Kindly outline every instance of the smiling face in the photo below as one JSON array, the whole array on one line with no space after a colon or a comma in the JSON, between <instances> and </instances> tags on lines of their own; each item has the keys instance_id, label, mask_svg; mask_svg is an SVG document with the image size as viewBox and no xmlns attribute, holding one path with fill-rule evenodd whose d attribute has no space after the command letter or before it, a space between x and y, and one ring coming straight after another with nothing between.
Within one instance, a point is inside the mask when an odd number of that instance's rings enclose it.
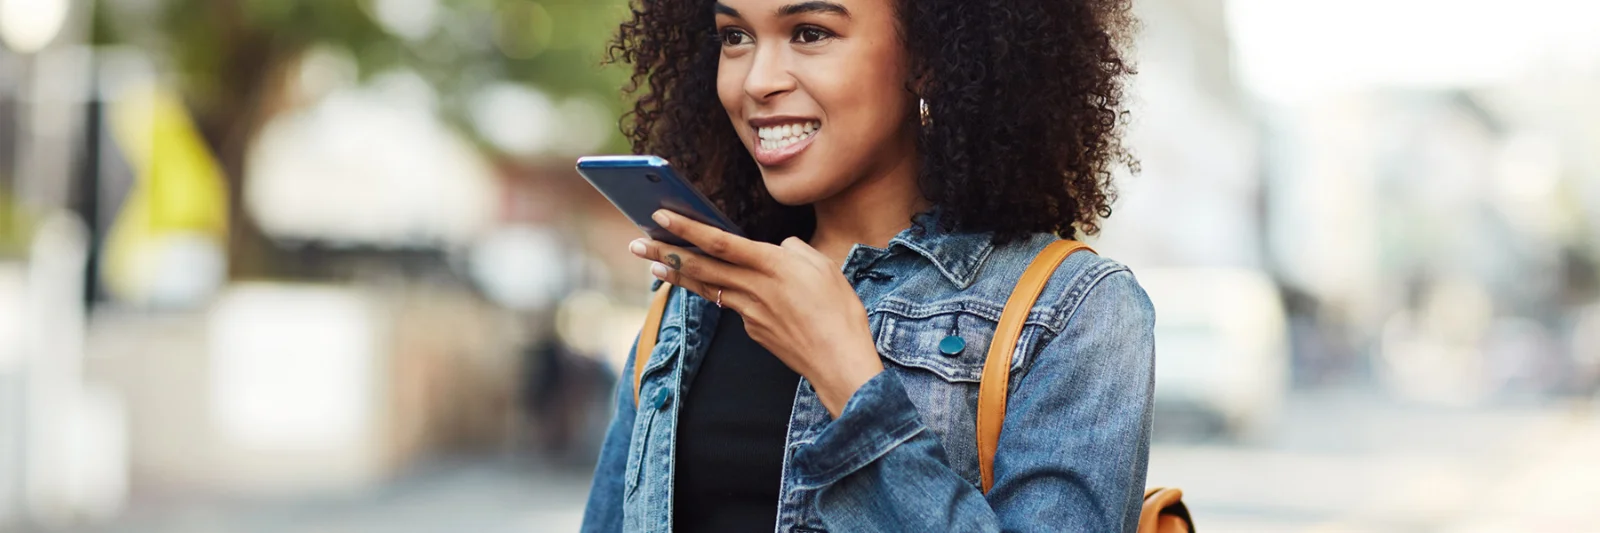
<instances>
[{"instance_id":1,"label":"smiling face","mask_svg":"<svg viewBox=\"0 0 1600 533\"><path fill-rule=\"evenodd\" d=\"M764 182L776 201L788 205L803 205L830 198L871 177L884 175L915 159L915 124L910 120L914 97L907 90L907 55L898 36L893 0L719 0L714 7L721 54L717 76L718 96L740 138L760 166Z\"/></svg>"}]
</instances>

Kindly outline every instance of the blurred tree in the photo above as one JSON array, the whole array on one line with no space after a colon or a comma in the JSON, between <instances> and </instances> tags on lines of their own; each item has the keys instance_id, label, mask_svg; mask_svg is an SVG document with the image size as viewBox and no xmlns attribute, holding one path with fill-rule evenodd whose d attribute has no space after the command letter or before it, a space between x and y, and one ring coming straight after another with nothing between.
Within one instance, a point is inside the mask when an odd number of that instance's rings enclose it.
<instances>
[{"instance_id":1,"label":"blurred tree","mask_svg":"<svg viewBox=\"0 0 1600 533\"><path fill-rule=\"evenodd\" d=\"M130 44L150 52L172 74L206 141L212 147L228 179L230 276L236 279L271 275L275 272L273 248L242 207L247 151L268 120L286 107L300 62L312 50L328 49L353 59L363 77L397 68L412 70L431 83L440 96L440 109L446 119L474 139L481 139L469 118L469 100L479 88L505 81L529 84L556 97L593 93L617 115L622 112L618 90L625 78L621 69L603 69L599 66L607 41L626 13L626 0L104 0L97 4L94 20L95 44ZM613 148L624 146L612 127L607 145Z\"/></svg>"},{"instance_id":2,"label":"blurred tree","mask_svg":"<svg viewBox=\"0 0 1600 533\"><path fill-rule=\"evenodd\" d=\"M4 187L0 187L0 260L26 256L38 214L29 210L27 206L18 200ZM0 183L7 183L2 179L6 176L0 175Z\"/></svg>"}]
</instances>

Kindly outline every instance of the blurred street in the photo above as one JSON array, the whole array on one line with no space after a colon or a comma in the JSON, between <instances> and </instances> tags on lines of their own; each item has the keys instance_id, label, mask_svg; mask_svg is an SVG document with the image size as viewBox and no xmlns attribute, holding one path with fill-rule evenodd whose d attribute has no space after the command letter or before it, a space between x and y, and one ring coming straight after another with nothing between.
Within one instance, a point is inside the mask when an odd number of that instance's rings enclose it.
<instances>
[{"instance_id":1,"label":"blurred street","mask_svg":"<svg viewBox=\"0 0 1600 533\"><path fill-rule=\"evenodd\" d=\"M1287 420L1279 432L1259 445L1242 447L1207 444L1155 446L1151 459L1150 486L1181 486L1202 530L1236 532L1577 532L1600 531L1600 489L1593 482L1600 477L1600 419L1592 409L1554 407L1467 410L1395 407L1369 398L1336 394L1293 397L1285 413Z\"/></svg>"},{"instance_id":2,"label":"blurred street","mask_svg":"<svg viewBox=\"0 0 1600 533\"><path fill-rule=\"evenodd\" d=\"M1284 423L1256 444L1234 445L1169 435L1154 447L1149 484L1181 486L1202 531L1351 533L1600 532L1600 486L1600 453L1600 413L1581 405L1469 410L1394 407L1363 393L1296 395L1289 400ZM140 511L104 528L74 530L39 530L43 533L378 533L461 531L508 533L576 531L588 482L586 473L534 465L525 460L477 458L431 462L373 490L343 497L294 501L132 502Z\"/></svg>"},{"instance_id":3,"label":"blurred street","mask_svg":"<svg viewBox=\"0 0 1600 533\"><path fill-rule=\"evenodd\" d=\"M618 121L632 106L625 66L599 67L631 0L0 0L0 533L168 533L565 532L577 529L616 381L643 321L651 275L625 247L640 230L573 170L576 157L631 152ZM1423 0L1135 0L1137 75L1127 84L1125 141L1139 163L1114 175L1117 201L1100 234L1076 236L1133 270L1156 309L1156 433L1149 484L1182 487L1202 532L1600 533L1600 98L1600 1L1546 0L1509 4Z\"/></svg>"},{"instance_id":4,"label":"blurred street","mask_svg":"<svg viewBox=\"0 0 1600 533\"><path fill-rule=\"evenodd\" d=\"M587 473L554 471L522 460L481 458L440 460L418 466L394 480L360 493L279 500L224 500L198 501L182 497L163 501L133 502L137 510L116 523L89 529L24 531L88 533L421 533L468 531L487 533L567 532L578 530L589 479Z\"/></svg>"}]
</instances>

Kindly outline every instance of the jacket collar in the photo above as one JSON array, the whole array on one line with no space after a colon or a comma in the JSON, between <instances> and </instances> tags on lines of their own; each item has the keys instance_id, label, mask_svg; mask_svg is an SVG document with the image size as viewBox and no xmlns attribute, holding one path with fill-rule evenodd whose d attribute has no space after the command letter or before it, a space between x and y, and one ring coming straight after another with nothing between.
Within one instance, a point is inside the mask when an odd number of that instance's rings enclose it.
<instances>
[{"instance_id":1,"label":"jacket collar","mask_svg":"<svg viewBox=\"0 0 1600 533\"><path fill-rule=\"evenodd\" d=\"M972 284L979 270L993 250L992 232L975 233L946 231L939 223L942 210L936 206L929 211L920 213L913 218L913 224L890 240L889 247L902 246L921 255L930 261L944 277L961 289L966 289Z\"/></svg>"}]
</instances>

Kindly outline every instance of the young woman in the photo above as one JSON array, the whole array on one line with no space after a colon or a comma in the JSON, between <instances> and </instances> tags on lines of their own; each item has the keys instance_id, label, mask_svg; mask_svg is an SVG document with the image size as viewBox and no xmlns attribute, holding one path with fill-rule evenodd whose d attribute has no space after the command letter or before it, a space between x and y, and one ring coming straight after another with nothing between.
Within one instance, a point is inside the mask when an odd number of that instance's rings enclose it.
<instances>
[{"instance_id":1,"label":"young woman","mask_svg":"<svg viewBox=\"0 0 1600 533\"><path fill-rule=\"evenodd\" d=\"M1146 470L1153 375L1153 310L1134 277L1124 266L1088 253L1073 254L1054 273L1026 322L1014 357L1007 408L990 492L981 492L975 433L978 382L988 344L1010 291L1036 253L1059 236L1094 233L1110 211L1110 168L1128 160L1119 139L1122 80L1132 71L1121 52L1131 23L1126 0L636 0L631 20L623 25L612 54L634 65L633 86L642 93L627 131L637 151L667 157L747 231L736 237L663 210L659 223L704 250L704 254L642 238L629 246L671 290L659 338L644 367L636 405L632 379L623 379L586 510L583 531L918 531L1134 531Z\"/></svg>"}]
</instances>

